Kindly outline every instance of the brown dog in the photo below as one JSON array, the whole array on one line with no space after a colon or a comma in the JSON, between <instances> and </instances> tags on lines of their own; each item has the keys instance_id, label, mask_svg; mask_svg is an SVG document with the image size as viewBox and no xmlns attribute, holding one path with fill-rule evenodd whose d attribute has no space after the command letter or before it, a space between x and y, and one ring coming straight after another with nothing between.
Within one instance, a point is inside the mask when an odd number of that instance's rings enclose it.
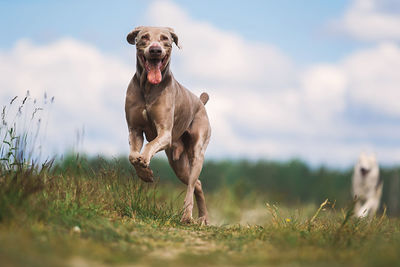
<instances>
[{"instance_id":1,"label":"brown dog","mask_svg":"<svg viewBox=\"0 0 400 267\"><path fill-rule=\"evenodd\" d=\"M131 44L136 46L137 51L136 60L136 72L129 84L126 96L125 110L129 133L130 154L129 159L135 168L138 176L146 182L153 182L153 173L148 164L156 152L165 150L170 164L178 178L188 186L184 203L184 212L181 222L192 222L193 194L195 194L199 212L199 223L208 224L208 215L201 183L198 179L201 171L204 159L204 154L210 138L211 130L206 110L204 106L208 100L208 96L205 92L198 98L174 79L169 67L173 41L179 48L178 37L171 28L161 27L137 27L127 35L127 41ZM144 133L148 142L140 154L144 139Z\"/></svg>"}]
</instances>

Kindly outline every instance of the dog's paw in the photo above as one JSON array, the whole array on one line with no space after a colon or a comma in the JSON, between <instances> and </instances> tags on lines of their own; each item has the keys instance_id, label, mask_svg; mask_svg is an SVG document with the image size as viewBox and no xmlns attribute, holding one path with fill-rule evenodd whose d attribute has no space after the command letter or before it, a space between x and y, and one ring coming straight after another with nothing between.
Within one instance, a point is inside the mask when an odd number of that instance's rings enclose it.
<instances>
[{"instance_id":1,"label":"dog's paw","mask_svg":"<svg viewBox=\"0 0 400 267\"><path fill-rule=\"evenodd\" d=\"M129 155L129 161L132 163L130 164L134 164L137 163L139 158L140 158L140 153L136 152L131 152Z\"/></svg>"},{"instance_id":2,"label":"dog's paw","mask_svg":"<svg viewBox=\"0 0 400 267\"><path fill-rule=\"evenodd\" d=\"M137 159L137 164L141 165L140 166L144 168L148 168L149 167L149 163L146 159L141 156L140 155Z\"/></svg>"},{"instance_id":3,"label":"dog's paw","mask_svg":"<svg viewBox=\"0 0 400 267\"><path fill-rule=\"evenodd\" d=\"M203 217L199 217L197 220L197 223L201 225L201 226L205 226L209 225L208 217L206 216L201 216Z\"/></svg>"},{"instance_id":4,"label":"dog's paw","mask_svg":"<svg viewBox=\"0 0 400 267\"><path fill-rule=\"evenodd\" d=\"M180 222L184 224L193 224L194 222L194 221L192 217L193 216L187 215L184 214L182 217Z\"/></svg>"},{"instance_id":5,"label":"dog's paw","mask_svg":"<svg viewBox=\"0 0 400 267\"><path fill-rule=\"evenodd\" d=\"M139 178L145 182L152 183L150 182L154 182L154 178L153 171L148 167L144 167L140 164L137 162L135 162L134 165L136 172Z\"/></svg>"}]
</instances>

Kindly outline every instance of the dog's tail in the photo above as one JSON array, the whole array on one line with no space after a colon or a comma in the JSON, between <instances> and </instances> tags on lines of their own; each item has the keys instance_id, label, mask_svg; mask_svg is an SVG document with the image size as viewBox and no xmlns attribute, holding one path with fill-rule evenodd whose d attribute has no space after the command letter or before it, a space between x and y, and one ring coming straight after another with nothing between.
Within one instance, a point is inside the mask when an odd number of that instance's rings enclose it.
<instances>
[{"instance_id":1,"label":"dog's tail","mask_svg":"<svg viewBox=\"0 0 400 267\"><path fill-rule=\"evenodd\" d=\"M205 105L208 101L209 99L209 95L207 93L203 92L200 96L200 98L201 102Z\"/></svg>"}]
</instances>

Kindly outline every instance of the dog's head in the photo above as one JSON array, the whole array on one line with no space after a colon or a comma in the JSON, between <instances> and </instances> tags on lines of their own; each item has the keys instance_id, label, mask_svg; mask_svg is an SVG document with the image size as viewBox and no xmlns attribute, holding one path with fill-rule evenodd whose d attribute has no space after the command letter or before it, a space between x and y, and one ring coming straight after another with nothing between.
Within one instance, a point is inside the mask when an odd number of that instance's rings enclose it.
<instances>
[{"instance_id":1,"label":"dog's head","mask_svg":"<svg viewBox=\"0 0 400 267\"><path fill-rule=\"evenodd\" d=\"M377 163L375 155L371 154L372 155L368 155L362 152L359 158L357 166L358 170L363 178L364 178L373 170L377 168Z\"/></svg>"},{"instance_id":2,"label":"dog's head","mask_svg":"<svg viewBox=\"0 0 400 267\"><path fill-rule=\"evenodd\" d=\"M152 84L159 84L162 80L162 72L165 70L169 63L172 49L172 44L175 43L179 48L178 40L178 36L175 34L173 29L168 27L151 27L139 26L127 35L127 42L133 45L136 45L137 51L137 57L138 63L147 73L147 80Z\"/></svg>"}]
</instances>

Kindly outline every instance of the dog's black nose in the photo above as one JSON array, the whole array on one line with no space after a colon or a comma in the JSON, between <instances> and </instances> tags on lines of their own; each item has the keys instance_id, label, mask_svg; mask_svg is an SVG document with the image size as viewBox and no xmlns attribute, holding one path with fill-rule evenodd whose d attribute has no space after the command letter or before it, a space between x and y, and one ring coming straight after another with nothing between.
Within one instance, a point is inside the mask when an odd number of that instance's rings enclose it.
<instances>
[{"instance_id":1,"label":"dog's black nose","mask_svg":"<svg viewBox=\"0 0 400 267\"><path fill-rule=\"evenodd\" d=\"M362 167L361 166L360 170L363 176L365 176L369 171L369 169Z\"/></svg>"},{"instance_id":2,"label":"dog's black nose","mask_svg":"<svg viewBox=\"0 0 400 267\"><path fill-rule=\"evenodd\" d=\"M149 53L152 55L160 55L162 52L162 48L159 46L151 46L149 49Z\"/></svg>"}]
</instances>

